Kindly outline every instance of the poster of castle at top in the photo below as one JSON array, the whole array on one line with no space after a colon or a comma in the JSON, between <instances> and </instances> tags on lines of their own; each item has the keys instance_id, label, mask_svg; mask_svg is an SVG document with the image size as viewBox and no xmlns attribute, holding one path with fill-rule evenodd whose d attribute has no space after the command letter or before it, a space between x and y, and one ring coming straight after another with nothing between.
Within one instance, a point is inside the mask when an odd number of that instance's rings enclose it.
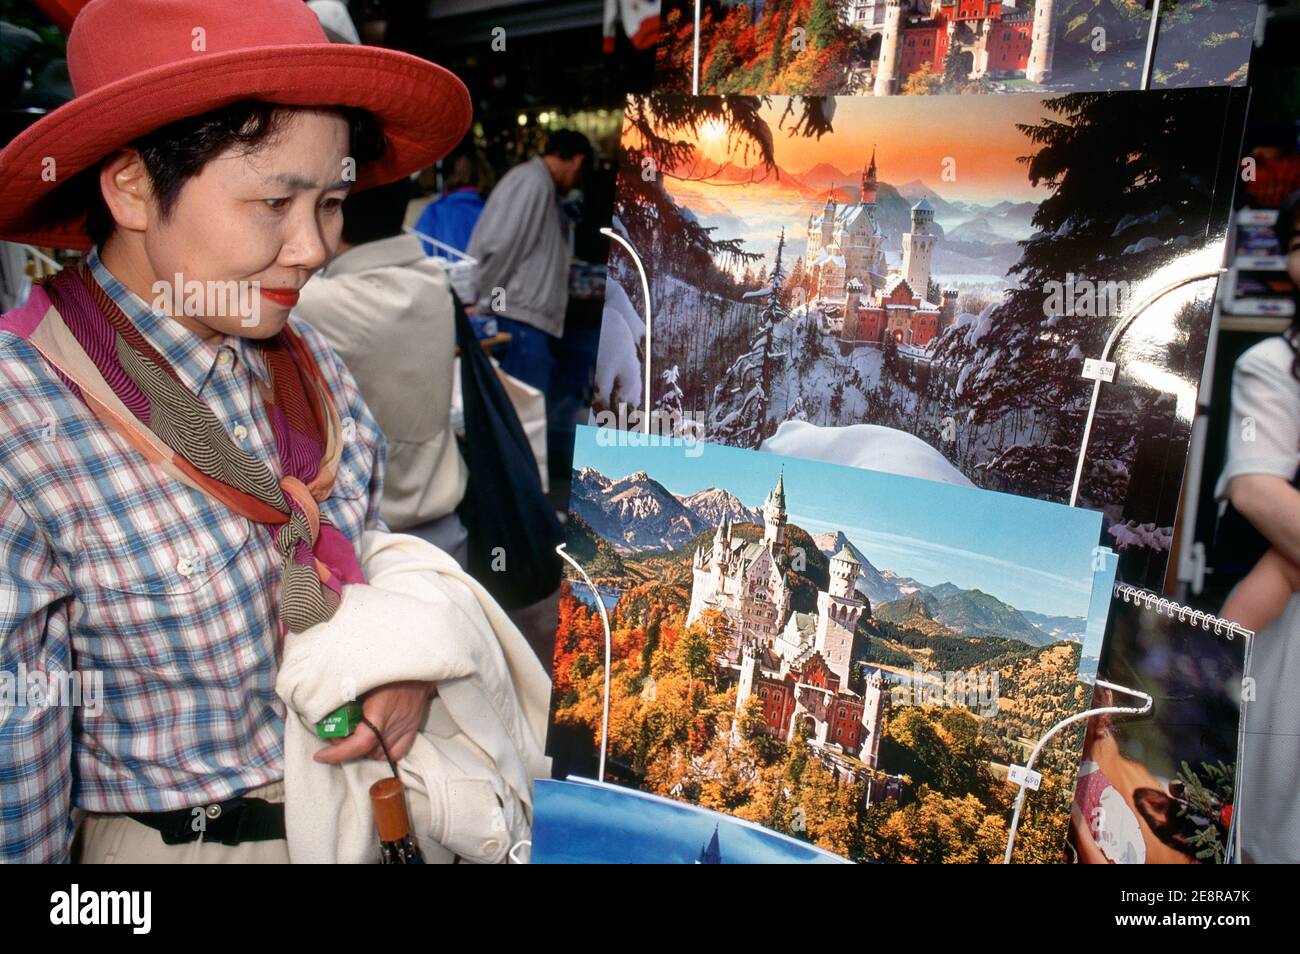
<instances>
[{"instance_id":1,"label":"poster of castle at top","mask_svg":"<svg viewBox=\"0 0 1300 954\"><path fill-rule=\"evenodd\" d=\"M1164 0L1154 21L1151 0L665 0L662 37L657 52L656 89L692 93L698 76L699 94L900 95L1093 91L1143 88L1143 74L1150 57L1145 89L1245 84L1259 0Z\"/></svg>"},{"instance_id":2,"label":"poster of castle at top","mask_svg":"<svg viewBox=\"0 0 1300 954\"><path fill-rule=\"evenodd\" d=\"M1089 507L1106 514L1102 545L1121 550L1121 579L1157 587L1165 568L1224 244L1245 91L1223 87L1192 90L985 97L866 98L631 96L625 114L613 227L635 249L648 284L651 322L647 328L641 270L624 247L612 247L592 423L633 429L648 406L661 431L688 432L705 441L818 458ZM1091 369L1103 378L1093 414Z\"/></svg>"}]
</instances>

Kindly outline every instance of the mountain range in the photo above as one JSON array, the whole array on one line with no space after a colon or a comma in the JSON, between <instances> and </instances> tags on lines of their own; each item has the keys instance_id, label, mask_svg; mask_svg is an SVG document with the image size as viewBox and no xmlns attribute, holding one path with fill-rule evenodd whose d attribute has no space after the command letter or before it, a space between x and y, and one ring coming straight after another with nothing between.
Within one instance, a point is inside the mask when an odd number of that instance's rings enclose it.
<instances>
[{"instance_id":1,"label":"mountain range","mask_svg":"<svg viewBox=\"0 0 1300 954\"><path fill-rule=\"evenodd\" d=\"M675 495L644 471L613 480L588 466L574 472L570 504L589 559L599 558L607 576L617 573L618 557L653 552L675 561L689 561L695 548L683 546L716 528L724 513L736 524L763 525L762 513L722 488L710 488L683 496ZM979 589L964 589L948 581L932 586L876 567L840 530L811 537L819 553L828 558L846 546L862 567L857 589L870 603L876 617L927 631L926 619L967 637L1000 636L1043 647L1059 639L1081 640L1086 620L1069 617L1051 617L1018 609ZM585 540L588 529L600 542ZM611 551L605 553L599 543L607 544ZM696 542L707 546L707 535Z\"/></svg>"},{"instance_id":2,"label":"mountain range","mask_svg":"<svg viewBox=\"0 0 1300 954\"><path fill-rule=\"evenodd\" d=\"M733 495L719 488L710 488L679 498L645 472L638 472L614 481L593 468L585 467L574 473L569 508L581 517L591 529L622 555L648 550L672 550L706 530L716 527L724 512L730 514L733 522L762 524L761 512L745 505Z\"/></svg>"},{"instance_id":3,"label":"mountain range","mask_svg":"<svg viewBox=\"0 0 1300 954\"><path fill-rule=\"evenodd\" d=\"M873 614L894 622L902 622L914 616L924 617L966 636L1004 636L1037 646L1046 645L1058 639L1071 637L1036 626L1023 612L989 594L973 589L963 589L950 582L927 586L913 579L878 570L841 531L814 536L818 548L829 557L846 544L862 567L857 589L871 601ZM1043 620L1050 620L1062 625L1069 618L1038 617Z\"/></svg>"}]
</instances>

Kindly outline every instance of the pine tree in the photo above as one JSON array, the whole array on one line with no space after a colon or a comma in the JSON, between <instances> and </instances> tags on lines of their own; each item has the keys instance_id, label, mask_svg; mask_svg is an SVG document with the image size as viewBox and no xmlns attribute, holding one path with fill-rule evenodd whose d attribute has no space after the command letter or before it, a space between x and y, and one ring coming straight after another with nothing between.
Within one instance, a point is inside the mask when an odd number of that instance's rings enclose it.
<instances>
[{"instance_id":1,"label":"pine tree","mask_svg":"<svg viewBox=\"0 0 1300 954\"><path fill-rule=\"evenodd\" d=\"M951 330L936 346L936 362L953 375L953 402L969 411L969 423L977 426L1014 418L1018 430L1038 420L1024 445L1005 449L1003 462L989 465L999 475L1004 466L1017 465L1016 492L1059 497L1068 492L1091 384L1081 377L1083 358L1097 355L1118 316L1049 314L1047 289L1074 273L1093 282L1134 280L1158 266L1181 236L1204 235L1220 170L1219 150L1207 147L1207 100L1178 90L1139 96L1075 93L1044 101L1055 116L1020 127L1037 150L1025 159L1030 183L1053 188L1034 214L1035 235L1021 241L1022 257L1009 273L1015 283L986 321ZM1136 419L1114 421L1110 426L1133 433ZM1106 438L1095 429L1094 440Z\"/></svg>"},{"instance_id":2,"label":"pine tree","mask_svg":"<svg viewBox=\"0 0 1300 954\"><path fill-rule=\"evenodd\" d=\"M811 46L819 50L830 48L842 36L844 28L842 9L842 0L813 0L807 20L807 35Z\"/></svg>"},{"instance_id":3,"label":"pine tree","mask_svg":"<svg viewBox=\"0 0 1300 954\"><path fill-rule=\"evenodd\" d=\"M768 406L770 399L774 363L778 358L786 356L774 354L772 348L775 329L778 324L788 318L788 313L782 301L782 287L784 276L782 261L784 245L784 228L779 236L775 260L770 278L770 290L759 317L760 324L763 329L764 355L762 365L762 402L760 406L759 425L761 430L765 431Z\"/></svg>"},{"instance_id":4,"label":"pine tree","mask_svg":"<svg viewBox=\"0 0 1300 954\"><path fill-rule=\"evenodd\" d=\"M708 436L710 440L742 447L756 447L768 433L768 413L774 371L777 362L788 358L788 352L777 352L774 348L776 326L790 316L782 300L784 276L783 264L784 234L783 229L779 237L775 261L769 280L770 288L757 316L758 329L750 340L748 349L733 363L715 389L713 407L710 415Z\"/></svg>"},{"instance_id":5,"label":"pine tree","mask_svg":"<svg viewBox=\"0 0 1300 954\"><path fill-rule=\"evenodd\" d=\"M943 89L948 92L959 92L965 84L968 77L960 51L955 43L950 43L943 62Z\"/></svg>"},{"instance_id":6,"label":"pine tree","mask_svg":"<svg viewBox=\"0 0 1300 954\"><path fill-rule=\"evenodd\" d=\"M892 332L886 332L882 346L882 368L885 374L897 381L901 367L896 338Z\"/></svg>"},{"instance_id":7,"label":"pine tree","mask_svg":"<svg viewBox=\"0 0 1300 954\"><path fill-rule=\"evenodd\" d=\"M804 268L802 255L796 258L795 263L791 270L789 279L785 287L785 303L787 307L791 306L795 296L795 289L804 289L803 301L807 301L806 286L807 278Z\"/></svg>"}]
</instances>

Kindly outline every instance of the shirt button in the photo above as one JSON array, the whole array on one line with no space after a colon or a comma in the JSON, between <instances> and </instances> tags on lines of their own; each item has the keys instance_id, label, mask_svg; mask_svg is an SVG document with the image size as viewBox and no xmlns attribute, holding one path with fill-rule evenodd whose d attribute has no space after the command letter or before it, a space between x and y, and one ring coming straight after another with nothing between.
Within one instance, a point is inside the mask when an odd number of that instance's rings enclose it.
<instances>
[{"instance_id":1,"label":"shirt button","mask_svg":"<svg viewBox=\"0 0 1300 954\"><path fill-rule=\"evenodd\" d=\"M355 421L351 416L342 418L340 423L342 436L345 441L351 441L355 438L356 432L356 426Z\"/></svg>"},{"instance_id":2,"label":"shirt button","mask_svg":"<svg viewBox=\"0 0 1300 954\"><path fill-rule=\"evenodd\" d=\"M191 576L194 570L193 561L188 557L182 557L178 562L176 566L177 572L182 576L187 578Z\"/></svg>"},{"instance_id":3,"label":"shirt button","mask_svg":"<svg viewBox=\"0 0 1300 954\"><path fill-rule=\"evenodd\" d=\"M235 439L240 442L245 441L248 435L248 430L243 424L235 426L232 432Z\"/></svg>"},{"instance_id":4,"label":"shirt button","mask_svg":"<svg viewBox=\"0 0 1300 954\"><path fill-rule=\"evenodd\" d=\"M223 369L231 366L233 359L231 352L227 350L223 350L218 354L217 361L217 365Z\"/></svg>"},{"instance_id":5,"label":"shirt button","mask_svg":"<svg viewBox=\"0 0 1300 954\"><path fill-rule=\"evenodd\" d=\"M487 839L482 844L482 850L484 854L490 856L496 853L500 846L500 843L494 839Z\"/></svg>"}]
</instances>

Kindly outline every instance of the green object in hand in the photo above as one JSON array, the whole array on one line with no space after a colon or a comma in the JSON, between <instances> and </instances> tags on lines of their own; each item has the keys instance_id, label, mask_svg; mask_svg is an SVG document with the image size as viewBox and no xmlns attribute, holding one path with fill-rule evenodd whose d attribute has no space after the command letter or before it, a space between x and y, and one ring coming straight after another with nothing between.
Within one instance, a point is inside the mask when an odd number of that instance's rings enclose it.
<instances>
[{"instance_id":1,"label":"green object in hand","mask_svg":"<svg viewBox=\"0 0 1300 954\"><path fill-rule=\"evenodd\" d=\"M316 724L316 732L319 738L323 739L340 738L350 736L361 723L363 715L363 709L361 703L355 700L347 703L329 714Z\"/></svg>"}]
</instances>

